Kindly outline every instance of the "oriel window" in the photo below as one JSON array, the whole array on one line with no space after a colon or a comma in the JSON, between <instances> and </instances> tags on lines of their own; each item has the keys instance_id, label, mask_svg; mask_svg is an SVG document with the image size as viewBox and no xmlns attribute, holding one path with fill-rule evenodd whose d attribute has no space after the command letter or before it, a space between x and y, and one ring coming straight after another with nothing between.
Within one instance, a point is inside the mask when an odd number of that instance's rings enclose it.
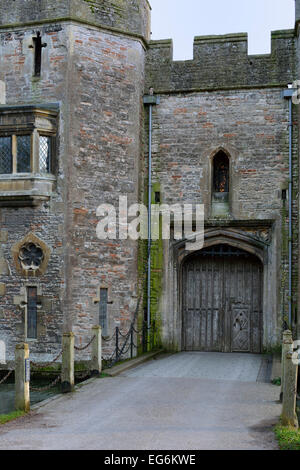
<instances>
[{"instance_id":1,"label":"oriel window","mask_svg":"<svg viewBox=\"0 0 300 470\"><path fill-rule=\"evenodd\" d=\"M12 134L14 135L0 137L0 174L31 173L34 171L33 166L33 134L19 135ZM39 135L37 143L38 147L38 161L35 167L36 168L35 172L42 174L47 174L51 173L53 165L52 162L53 136Z\"/></svg>"},{"instance_id":2,"label":"oriel window","mask_svg":"<svg viewBox=\"0 0 300 470\"><path fill-rule=\"evenodd\" d=\"M213 165L213 191L216 193L229 193L229 159L224 152L220 151L214 158Z\"/></svg>"}]
</instances>

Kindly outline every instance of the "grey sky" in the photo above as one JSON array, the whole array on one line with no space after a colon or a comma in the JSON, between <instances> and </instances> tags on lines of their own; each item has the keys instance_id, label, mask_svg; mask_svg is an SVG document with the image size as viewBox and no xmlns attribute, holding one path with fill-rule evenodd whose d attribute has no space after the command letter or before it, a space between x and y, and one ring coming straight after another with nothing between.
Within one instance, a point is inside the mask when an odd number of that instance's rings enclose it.
<instances>
[{"instance_id":1,"label":"grey sky","mask_svg":"<svg viewBox=\"0 0 300 470\"><path fill-rule=\"evenodd\" d=\"M270 52L270 30L289 29L294 28L295 16L295 0L190 0L149 0L152 7L152 39L163 39L172 38L174 45L174 60L192 59L192 49L193 37L202 35L234 33L239 32L248 32L249 54L262 54Z\"/></svg>"}]
</instances>

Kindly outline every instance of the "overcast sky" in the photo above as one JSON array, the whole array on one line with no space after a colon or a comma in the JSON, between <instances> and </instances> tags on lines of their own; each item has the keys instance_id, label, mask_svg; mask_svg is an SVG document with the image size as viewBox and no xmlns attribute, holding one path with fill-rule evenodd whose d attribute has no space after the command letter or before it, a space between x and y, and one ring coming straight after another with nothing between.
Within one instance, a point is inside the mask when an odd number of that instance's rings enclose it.
<instances>
[{"instance_id":1,"label":"overcast sky","mask_svg":"<svg viewBox=\"0 0 300 470\"><path fill-rule=\"evenodd\" d=\"M193 0L149 0L152 7L152 39L163 39L172 38L174 46L174 60L191 59L193 54L193 37L203 35L248 32L249 54L261 54L270 52L270 31L273 30L294 28L295 16L295 0Z\"/></svg>"}]
</instances>

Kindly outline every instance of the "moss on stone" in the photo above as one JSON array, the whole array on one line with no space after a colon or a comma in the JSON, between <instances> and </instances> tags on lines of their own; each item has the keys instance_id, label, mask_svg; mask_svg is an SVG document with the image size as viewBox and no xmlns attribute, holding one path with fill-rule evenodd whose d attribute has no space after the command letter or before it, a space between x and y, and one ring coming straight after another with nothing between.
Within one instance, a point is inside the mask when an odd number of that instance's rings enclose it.
<instances>
[{"instance_id":1,"label":"moss on stone","mask_svg":"<svg viewBox=\"0 0 300 470\"><path fill-rule=\"evenodd\" d=\"M161 321L160 302L162 293L163 271L163 251L162 228L162 218L160 214L160 223L159 240L152 240L151 255L151 297L150 301L151 317L152 324L155 321L155 327L148 339L149 343L148 349L151 349L151 346L156 347L161 347L162 343L161 334ZM147 240L140 240L138 260L138 268L139 276L143 281L144 300L143 305L143 313L147 307L147 269L148 255ZM155 205L155 193L160 191L160 182L155 182L152 186L152 196L151 203ZM147 181L145 181L144 200L144 204L148 206ZM138 322L138 328L141 329L144 321L144 315L140 315ZM139 353L142 351L142 344L140 344Z\"/></svg>"}]
</instances>

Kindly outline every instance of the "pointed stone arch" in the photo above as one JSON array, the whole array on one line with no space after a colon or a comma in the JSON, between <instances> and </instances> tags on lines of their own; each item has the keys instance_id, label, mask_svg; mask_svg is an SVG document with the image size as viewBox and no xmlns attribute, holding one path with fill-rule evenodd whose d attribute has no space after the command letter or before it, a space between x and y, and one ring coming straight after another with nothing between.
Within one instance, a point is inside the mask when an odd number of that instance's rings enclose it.
<instances>
[{"instance_id":1,"label":"pointed stone arch","mask_svg":"<svg viewBox=\"0 0 300 470\"><path fill-rule=\"evenodd\" d=\"M268 242L258 238L257 232L248 232L243 230L224 228L213 228L205 231L204 238L204 244L203 248L207 248L214 245L223 244L238 248L257 256L263 263L266 255L266 249L269 245ZM194 253L185 250L186 239L174 244L174 248L177 252L177 258L180 264L189 256Z\"/></svg>"},{"instance_id":2,"label":"pointed stone arch","mask_svg":"<svg viewBox=\"0 0 300 470\"><path fill-rule=\"evenodd\" d=\"M211 240L207 247L184 258L181 271L181 323L182 327L181 350L190 351L262 353L263 324L263 264L257 256L249 251L244 250L240 244L236 244L234 240L230 243L226 237L220 237L217 245Z\"/></svg>"},{"instance_id":3,"label":"pointed stone arch","mask_svg":"<svg viewBox=\"0 0 300 470\"><path fill-rule=\"evenodd\" d=\"M274 230L274 221L270 220L263 223L259 221L255 223L247 221L238 223L234 221L228 221L226 225L206 224L203 249L208 249L213 246L221 244L245 251L249 254L249 258L255 257L262 268L262 315L264 328L263 333L263 347L269 347L278 341L279 328L278 323L279 314L276 309L278 288L278 280L277 276L278 262L274 248L278 236ZM163 339L168 348L175 350L182 350L182 300L183 290L182 279L184 262L195 253L186 250L186 240L165 242L165 269L163 295L161 301L163 332Z\"/></svg>"},{"instance_id":4,"label":"pointed stone arch","mask_svg":"<svg viewBox=\"0 0 300 470\"><path fill-rule=\"evenodd\" d=\"M263 308L263 283L264 269L267 256L268 242L258 238L257 231L249 231L231 227L212 227L206 229L204 237L204 245L202 250L192 252L186 251L184 243L178 243L176 248L178 263L178 285L179 319L181 326L181 336L180 340L181 349L190 350L194 349L199 350L231 352L240 350L246 352L254 352L258 353L262 351L264 315ZM239 260L235 264L234 271L242 269L242 273L249 268L251 272L257 270L257 281L259 285L260 297L258 301L259 307L257 312L245 302L250 293L241 298L235 298L235 302L225 296L219 307L220 322L221 326L213 338L206 338L207 344L203 349L203 340L191 346L186 333L187 324L186 307L184 299L188 299L186 293L189 288L187 282L187 266L194 265L195 261L201 259L201 252L220 246L225 246L241 252L243 261ZM243 321L248 322L249 332L248 343L238 347L232 339L233 335L233 316L243 316ZM230 265L234 264L233 259L229 257L229 265L227 265L227 261L224 257L224 273L219 267L219 273L216 267L219 263L212 263L211 268L216 270L216 276L220 283L220 290L223 291L226 280L230 273ZM198 267L203 265L208 270L207 277L202 273L202 283L207 282L211 297L215 295L213 287L214 277L210 269L210 261L203 258ZM203 307L203 312L206 311L206 322L210 315L209 304L204 304L198 307ZM237 283L239 279L233 279L236 273L230 276L233 285ZM194 278L191 282L195 284L191 291L197 290L196 285L198 281ZM253 298L256 291L253 284L249 288L253 289ZM243 258L243 252L249 254L248 258ZM192 324L191 329L196 331L196 324ZM243 268L238 268L239 263ZM255 323L255 327L250 326Z\"/></svg>"},{"instance_id":5,"label":"pointed stone arch","mask_svg":"<svg viewBox=\"0 0 300 470\"><path fill-rule=\"evenodd\" d=\"M232 152L226 147L222 145L219 145L210 152L210 159L213 160L218 153L223 152L228 157L229 161L232 159Z\"/></svg>"}]
</instances>

